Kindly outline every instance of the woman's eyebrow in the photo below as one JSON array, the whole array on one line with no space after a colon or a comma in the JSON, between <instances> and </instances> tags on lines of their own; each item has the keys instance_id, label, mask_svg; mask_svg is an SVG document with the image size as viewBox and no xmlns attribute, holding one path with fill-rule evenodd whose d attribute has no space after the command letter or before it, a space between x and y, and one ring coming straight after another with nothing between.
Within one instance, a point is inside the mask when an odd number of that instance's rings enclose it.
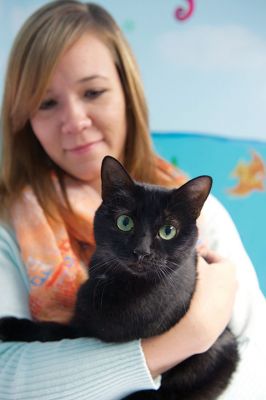
<instances>
[{"instance_id":1,"label":"woman's eyebrow","mask_svg":"<svg viewBox=\"0 0 266 400\"><path fill-rule=\"evenodd\" d=\"M90 81L96 79L103 79L107 80L108 78L103 75L99 75L95 74L93 75L87 76L76 81L78 82L75 83L82 83Z\"/></svg>"},{"instance_id":2,"label":"woman's eyebrow","mask_svg":"<svg viewBox=\"0 0 266 400\"><path fill-rule=\"evenodd\" d=\"M107 80L109 79L105 76L103 75L93 74L95 75L86 76L82 78L77 80L75 83L77 84L81 84L85 82L91 81L97 79L102 79ZM50 88L49 88L46 90L46 94L49 94L53 92L54 91Z\"/></svg>"}]
</instances>

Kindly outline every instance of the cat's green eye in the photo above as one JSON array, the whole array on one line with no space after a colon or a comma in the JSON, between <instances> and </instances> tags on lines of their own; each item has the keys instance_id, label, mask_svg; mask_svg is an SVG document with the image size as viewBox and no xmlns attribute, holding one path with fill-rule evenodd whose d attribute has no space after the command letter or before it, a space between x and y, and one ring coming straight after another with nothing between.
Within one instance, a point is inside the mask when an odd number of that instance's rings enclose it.
<instances>
[{"instance_id":1,"label":"cat's green eye","mask_svg":"<svg viewBox=\"0 0 266 400\"><path fill-rule=\"evenodd\" d=\"M165 240L169 240L175 237L177 232L176 228L174 226L170 225L165 225L161 227L159 231L159 235L161 238Z\"/></svg>"},{"instance_id":2,"label":"cat's green eye","mask_svg":"<svg viewBox=\"0 0 266 400\"><path fill-rule=\"evenodd\" d=\"M122 215L118 217L116 223L118 228L122 231L127 232L131 231L134 227L134 223L132 218L130 216L124 215Z\"/></svg>"}]
</instances>

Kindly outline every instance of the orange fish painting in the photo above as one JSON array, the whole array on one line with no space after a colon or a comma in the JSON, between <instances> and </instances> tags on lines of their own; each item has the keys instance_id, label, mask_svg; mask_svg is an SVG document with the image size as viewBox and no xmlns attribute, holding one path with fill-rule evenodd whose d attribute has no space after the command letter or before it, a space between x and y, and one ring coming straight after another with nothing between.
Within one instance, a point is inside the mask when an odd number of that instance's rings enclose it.
<instances>
[{"instance_id":1,"label":"orange fish painting","mask_svg":"<svg viewBox=\"0 0 266 400\"><path fill-rule=\"evenodd\" d=\"M266 167L263 159L258 153L253 150L251 153L251 158L250 162L239 161L232 173L232 176L236 177L238 180L237 184L232 188L227 191L232 195L237 196L244 196L249 195L253 191L265 191L265 187L264 180L266 176Z\"/></svg>"}]
</instances>

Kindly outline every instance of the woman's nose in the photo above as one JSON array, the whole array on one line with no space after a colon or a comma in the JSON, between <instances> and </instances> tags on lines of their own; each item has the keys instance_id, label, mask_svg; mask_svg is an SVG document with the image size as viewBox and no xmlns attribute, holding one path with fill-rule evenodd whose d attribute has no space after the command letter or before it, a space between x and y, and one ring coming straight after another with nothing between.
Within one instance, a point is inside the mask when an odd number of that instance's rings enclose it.
<instances>
[{"instance_id":1,"label":"woman's nose","mask_svg":"<svg viewBox=\"0 0 266 400\"><path fill-rule=\"evenodd\" d=\"M62 120L62 132L66 134L72 134L79 133L88 128L91 127L92 123L91 117L89 116L88 112L82 104L74 103L74 102L68 105L67 105L63 111Z\"/></svg>"}]
</instances>

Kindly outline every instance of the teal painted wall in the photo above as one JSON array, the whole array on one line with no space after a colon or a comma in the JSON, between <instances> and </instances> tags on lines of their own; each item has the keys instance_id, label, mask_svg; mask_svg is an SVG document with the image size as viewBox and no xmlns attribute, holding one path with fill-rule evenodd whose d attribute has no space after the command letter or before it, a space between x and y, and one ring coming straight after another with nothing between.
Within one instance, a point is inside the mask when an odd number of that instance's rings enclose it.
<instances>
[{"instance_id":1,"label":"teal painted wall","mask_svg":"<svg viewBox=\"0 0 266 400\"><path fill-rule=\"evenodd\" d=\"M254 190L250 189L246 195L234 195L230 194L229 190L235 187L240 181L239 177L232 176L232 173L240 162L248 169L252 168L252 152L255 151L266 165L266 143L256 141L244 140L235 140L207 135L172 133L167 134L153 133L153 142L158 153L166 159L177 164L182 169L192 178L202 174L212 175L214 182L212 192L223 204L229 211L241 235L242 240L252 260L259 278L261 288L266 296L266 191ZM252 175L264 186L266 182L265 174L257 172Z\"/></svg>"}]
</instances>

